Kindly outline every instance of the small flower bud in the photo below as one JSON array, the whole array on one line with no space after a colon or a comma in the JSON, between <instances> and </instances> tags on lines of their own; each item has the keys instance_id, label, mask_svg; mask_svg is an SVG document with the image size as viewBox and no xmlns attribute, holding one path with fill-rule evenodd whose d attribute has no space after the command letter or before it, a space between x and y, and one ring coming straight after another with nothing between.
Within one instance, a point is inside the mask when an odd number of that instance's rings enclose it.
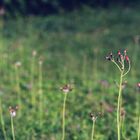
<instances>
[{"instance_id":1,"label":"small flower bud","mask_svg":"<svg viewBox=\"0 0 140 140\"><path fill-rule=\"evenodd\" d=\"M129 58L126 54L125 59L128 63L129 59Z\"/></svg>"},{"instance_id":2,"label":"small flower bud","mask_svg":"<svg viewBox=\"0 0 140 140\"><path fill-rule=\"evenodd\" d=\"M124 61L124 59L123 55L120 55L121 61Z\"/></svg>"},{"instance_id":3,"label":"small flower bud","mask_svg":"<svg viewBox=\"0 0 140 140\"><path fill-rule=\"evenodd\" d=\"M126 56L127 52L126 48L124 51L124 55Z\"/></svg>"},{"instance_id":4,"label":"small flower bud","mask_svg":"<svg viewBox=\"0 0 140 140\"><path fill-rule=\"evenodd\" d=\"M120 49L118 52L119 57L121 54Z\"/></svg>"}]
</instances>

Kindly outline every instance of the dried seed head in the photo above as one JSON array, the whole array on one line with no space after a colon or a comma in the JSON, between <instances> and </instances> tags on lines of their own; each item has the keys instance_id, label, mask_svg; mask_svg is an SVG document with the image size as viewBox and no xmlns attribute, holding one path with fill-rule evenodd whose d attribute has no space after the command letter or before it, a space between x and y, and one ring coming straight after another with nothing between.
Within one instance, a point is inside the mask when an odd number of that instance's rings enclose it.
<instances>
[{"instance_id":1,"label":"dried seed head","mask_svg":"<svg viewBox=\"0 0 140 140\"><path fill-rule=\"evenodd\" d=\"M11 107L9 107L9 112L11 116L11 117L15 117L16 115L17 109L18 111L18 106L14 107L9 106Z\"/></svg>"},{"instance_id":2,"label":"dried seed head","mask_svg":"<svg viewBox=\"0 0 140 140\"><path fill-rule=\"evenodd\" d=\"M112 61L113 60L113 56L112 51L107 57L106 55L106 60Z\"/></svg>"},{"instance_id":3,"label":"dried seed head","mask_svg":"<svg viewBox=\"0 0 140 140\"><path fill-rule=\"evenodd\" d=\"M120 113L121 117L125 117L126 113L125 109L123 108L121 108Z\"/></svg>"},{"instance_id":4,"label":"dried seed head","mask_svg":"<svg viewBox=\"0 0 140 140\"><path fill-rule=\"evenodd\" d=\"M71 91L72 91L73 88L72 87L70 84L67 84L60 88L60 90L61 90L65 93L67 93Z\"/></svg>"},{"instance_id":5,"label":"dried seed head","mask_svg":"<svg viewBox=\"0 0 140 140\"><path fill-rule=\"evenodd\" d=\"M37 55L37 51L35 50L34 51L33 49L32 56L36 56Z\"/></svg>"},{"instance_id":6,"label":"dried seed head","mask_svg":"<svg viewBox=\"0 0 140 140\"><path fill-rule=\"evenodd\" d=\"M97 117L97 115L95 115L92 113L90 113L90 117L92 121L96 121Z\"/></svg>"},{"instance_id":7,"label":"dried seed head","mask_svg":"<svg viewBox=\"0 0 140 140\"><path fill-rule=\"evenodd\" d=\"M38 65L40 65L44 64L43 63L42 59L41 61L40 59L38 63L40 64Z\"/></svg>"},{"instance_id":8,"label":"dried seed head","mask_svg":"<svg viewBox=\"0 0 140 140\"><path fill-rule=\"evenodd\" d=\"M21 66L21 62L19 61L18 60L15 64L15 67L20 67Z\"/></svg>"}]
</instances>

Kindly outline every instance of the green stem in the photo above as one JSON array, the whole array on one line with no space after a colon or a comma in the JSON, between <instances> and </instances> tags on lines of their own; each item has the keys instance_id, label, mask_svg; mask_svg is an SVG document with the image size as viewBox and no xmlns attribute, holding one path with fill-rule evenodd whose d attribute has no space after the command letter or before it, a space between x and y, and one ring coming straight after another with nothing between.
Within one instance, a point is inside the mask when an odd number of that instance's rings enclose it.
<instances>
[{"instance_id":1,"label":"green stem","mask_svg":"<svg viewBox=\"0 0 140 140\"><path fill-rule=\"evenodd\" d=\"M7 140L6 130L5 129L5 125L3 117L3 114L1 100L0 103L0 115L2 128L3 134L4 136L4 140Z\"/></svg>"},{"instance_id":2,"label":"green stem","mask_svg":"<svg viewBox=\"0 0 140 140\"><path fill-rule=\"evenodd\" d=\"M139 117L138 124L139 122L138 127L138 140L140 140L140 115Z\"/></svg>"},{"instance_id":3,"label":"green stem","mask_svg":"<svg viewBox=\"0 0 140 140\"><path fill-rule=\"evenodd\" d=\"M13 121L13 117L11 115L11 127L13 140L15 140L15 136L14 127Z\"/></svg>"},{"instance_id":4,"label":"green stem","mask_svg":"<svg viewBox=\"0 0 140 140\"><path fill-rule=\"evenodd\" d=\"M95 121L93 121L92 129L91 140L95 139L94 138L95 125Z\"/></svg>"},{"instance_id":5,"label":"green stem","mask_svg":"<svg viewBox=\"0 0 140 140\"><path fill-rule=\"evenodd\" d=\"M63 94L66 96L64 96L63 109L63 115L62 118L63 116L62 121L62 140L66 139L65 138L65 115L66 105L67 93Z\"/></svg>"},{"instance_id":6,"label":"green stem","mask_svg":"<svg viewBox=\"0 0 140 140\"><path fill-rule=\"evenodd\" d=\"M34 89L34 79L35 65L35 56L32 56L31 65L31 87L32 85L31 94L31 102L34 107L35 102L35 98Z\"/></svg>"},{"instance_id":7,"label":"green stem","mask_svg":"<svg viewBox=\"0 0 140 140\"><path fill-rule=\"evenodd\" d=\"M123 77L128 74L131 68L131 65L129 60L128 62L128 66L129 64L128 71L127 69L126 73L123 74Z\"/></svg>"},{"instance_id":8,"label":"green stem","mask_svg":"<svg viewBox=\"0 0 140 140\"><path fill-rule=\"evenodd\" d=\"M118 101L117 108L117 128L118 136L118 140L120 140L120 125L121 127L120 120L120 111L121 105L120 107L121 102L121 98L122 88L122 84L123 72L121 72L120 80L119 89Z\"/></svg>"},{"instance_id":9,"label":"green stem","mask_svg":"<svg viewBox=\"0 0 140 140\"><path fill-rule=\"evenodd\" d=\"M42 63L40 63L39 66L39 90L40 102L39 100L40 104L40 129L42 127L42 123L43 111L43 96L42 83Z\"/></svg>"},{"instance_id":10,"label":"green stem","mask_svg":"<svg viewBox=\"0 0 140 140\"><path fill-rule=\"evenodd\" d=\"M119 65L113 60L111 61L117 66L121 73L121 71L122 71Z\"/></svg>"},{"instance_id":11,"label":"green stem","mask_svg":"<svg viewBox=\"0 0 140 140\"><path fill-rule=\"evenodd\" d=\"M17 69L20 69L16 66L15 67L16 82L16 90L18 98L18 104L21 108L21 103L20 90L20 83L19 74L19 70Z\"/></svg>"}]
</instances>

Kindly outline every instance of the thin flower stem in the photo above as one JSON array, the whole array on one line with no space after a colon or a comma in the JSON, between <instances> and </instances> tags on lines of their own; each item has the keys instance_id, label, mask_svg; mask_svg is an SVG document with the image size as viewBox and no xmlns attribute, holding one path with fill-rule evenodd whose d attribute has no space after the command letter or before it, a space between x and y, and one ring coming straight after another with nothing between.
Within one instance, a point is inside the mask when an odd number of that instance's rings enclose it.
<instances>
[{"instance_id":1,"label":"thin flower stem","mask_svg":"<svg viewBox=\"0 0 140 140\"><path fill-rule=\"evenodd\" d=\"M139 115L138 124L138 140L140 140L140 117Z\"/></svg>"},{"instance_id":2,"label":"thin flower stem","mask_svg":"<svg viewBox=\"0 0 140 140\"><path fill-rule=\"evenodd\" d=\"M20 82L19 73L19 69L16 65L15 68L15 74L16 78L15 76L16 80L16 89L18 101L18 104L21 108L21 101L20 88ZM19 112L19 117L21 114L21 112Z\"/></svg>"},{"instance_id":3,"label":"thin flower stem","mask_svg":"<svg viewBox=\"0 0 140 140\"><path fill-rule=\"evenodd\" d=\"M95 139L94 138L95 126L95 121L93 121L92 130L91 136L91 140Z\"/></svg>"},{"instance_id":4,"label":"thin flower stem","mask_svg":"<svg viewBox=\"0 0 140 140\"><path fill-rule=\"evenodd\" d=\"M127 71L125 71L127 72L123 74L123 77L128 74L131 68L131 65L129 60L128 63L129 67Z\"/></svg>"},{"instance_id":5,"label":"thin flower stem","mask_svg":"<svg viewBox=\"0 0 140 140\"><path fill-rule=\"evenodd\" d=\"M5 129L5 125L3 117L3 113L1 101L0 102L0 116L2 128L3 133L4 137L4 140L7 140L6 130Z\"/></svg>"},{"instance_id":6,"label":"thin flower stem","mask_svg":"<svg viewBox=\"0 0 140 140\"><path fill-rule=\"evenodd\" d=\"M66 139L65 138L65 115L66 105L67 93L63 94L66 96L64 96L63 109L63 115L62 118L63 116L62 121L62 140Z\"/></svg>"},{"instance_id":7,"label":"thin flower stem","mask_svg":"<svg viewBox=\"0 0 140 140\"><path fill-rule=\"evenodd\" d=\"M121 106L120 108L121 98L122 88L122 84L123 72L121 72L120 78L119 91L118 99L117 110L117 128L118 136L118 140L120 140L120 125L121 127L120 120L120 110Z\"/></svg>"},{"instance_id":8,"label":"thin flower stem","mask_svg":"<svg viewBox=\"0 0 140 140\"><path fill-rule=\"evenodd\" d=\"M119 65L113 60L111 61L117 66L121 73L121 71L122 71Z\"/></svg>"},{"instance_id":9,"label":"thin flower stem","mask_svg":"<svg viewBox=\"0 0 140 140\"><path fill-rule=\"evenodd\" d=\"M13 117L11 115L11 127L13 140L15 140L15 135L14 128Z\"/></svg>"},{"instance_id":10,"label":"thin flower stem","mask_svg":"<svg viewBox=\"0 0 140 140\"><path fill-rule=\"evenodd\" d=\"M31 84L32 88L31 93L31 102L33 106L35 104L35 100L34 87L34 81L35 67L35 56L32 56L31 65Z\"/></svg>"},{"instance_id":11,"label":"thin flower stem","mask_svg":"<svg viewBox=\"0 0 140 140\"><path fill-rule=\"evenodd\" d=\"M42 83L42 78L43 80L42 75L42 63L40 63L39 66L39 90L40 102L39 100L40 104L40 128L42 127L43 121L42 123L43 115L43 96Z\"/></svg>"}]
</instances>

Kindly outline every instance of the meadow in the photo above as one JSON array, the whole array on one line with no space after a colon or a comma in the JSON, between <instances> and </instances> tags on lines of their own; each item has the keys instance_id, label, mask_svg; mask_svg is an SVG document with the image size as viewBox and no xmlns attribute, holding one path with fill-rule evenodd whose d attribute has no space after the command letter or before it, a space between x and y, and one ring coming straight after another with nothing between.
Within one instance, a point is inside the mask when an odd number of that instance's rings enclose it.
<instances>
[{"instance_id":1,"label":"meadow","mask_svg":"<svg viewBox=\"0 0 140 140\"><path fill-rule=\"evenodd\" d=\"M5 140L5 133L7 136L7 140L12 140L11 122L9 108L18 106L16 112L16 116L12 118L14 126L15 140L60 140L62 136L62 113L64 94L60 88L67 84L71 84L73 88L71 92L67 95L65 120L66 131L65 140L91 140L92 122L89 113L97 114L100 112L104 113L97 118L95 125L94 140L117 140L116 112L117 104L118 92L119 72L116 66L109 62L104 58L111 52L116 55L119 49L122 53L126 48L131 64L131 71L123 78L122 102L122 106L125 113L123 126L121 140L138 140L138 117L140 114L140 94L136 84L140 82L140 63L139 65L140 55L140 9L125 8L95 9L86 8L68 13L64 13L56 15L50 15L46 17L37 16L10 18L0 19L1 34L0 35L0 121L0 140Z\"/></svg>"}]
</instances>

